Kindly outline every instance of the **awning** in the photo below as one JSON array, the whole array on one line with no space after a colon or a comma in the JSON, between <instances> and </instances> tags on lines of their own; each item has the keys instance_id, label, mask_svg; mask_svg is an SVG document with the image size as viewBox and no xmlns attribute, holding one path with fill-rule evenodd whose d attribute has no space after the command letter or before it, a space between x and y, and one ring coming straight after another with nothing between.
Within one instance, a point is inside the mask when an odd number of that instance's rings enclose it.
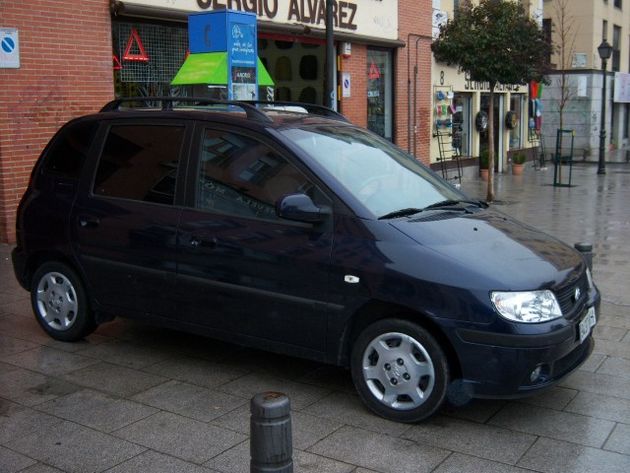
<instances>
[{"instance_id":1,"label":"awning","mask_svg":"<svg viewBox=\"0 0 630 473\"><path fill-rule=\"evenodd\" d=\"M227 85L229 76L227 52L214 52L210 53L197 53L189 55L173 80L170 85L195 85L199 84L220 85ZM258 86L273 86L274 83L259 57L257 61L258 73Z\"/></svg>"}]
</instances>

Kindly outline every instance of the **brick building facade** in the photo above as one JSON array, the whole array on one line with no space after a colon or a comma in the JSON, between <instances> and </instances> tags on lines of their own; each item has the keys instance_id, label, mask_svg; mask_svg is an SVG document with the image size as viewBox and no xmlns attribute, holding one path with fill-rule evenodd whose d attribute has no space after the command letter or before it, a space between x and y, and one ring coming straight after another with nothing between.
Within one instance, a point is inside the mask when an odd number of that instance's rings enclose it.
<instances>
[{"instance_id":1,"label":"brick building facade","mask_svg":"<svg viewBox=\"0 0 630 473\"><path fill-rule=\"evenodd\" d=\"M20 68L0 68L0 171L0 241L12 243L15 239L15 216L17 205L27 185L33 165L44 146L62 124L74 117L98 111L103 104L120 94L120 79L113 70L112 51L117 54L116 34L120 34L122 22L147 26L171 24L185 27L186 12L165 9L158 6L165 2L90 0L59 0L42 3L34 0L0 0L0 30L8 28L18 30ZM339 110L353 122L363 126L372 126L369 107L369 69L376 58L385 58L389 69L388 101L384 102L386 110L381 110L389 138L404 149L409 149L425 162L429 163L431 95L431 0L354 0L343 3L363 12L389 4L397 6L397 19L374 16L367 21L365 14L360 21L367 23L396 23L397 37L392 39L372 38L368 35L336 34L336 43L346 42L351 44L351 54L339 60L339 78L343 72L352 78L350 97L339 97ZM284 27L259 20L259 36L299 42L301 37L293 23ZM187 0L186 5L210 7L223 5L242 6L257 2L221 0L203 1ZM305 36L314 35L306 26L302 31ZM320 44L322 38L320 30L316 36ZM285 2L273 1L266 2L272 5ZM414 99L410 91L416 90Z\"/></svg>"}]
</instances>

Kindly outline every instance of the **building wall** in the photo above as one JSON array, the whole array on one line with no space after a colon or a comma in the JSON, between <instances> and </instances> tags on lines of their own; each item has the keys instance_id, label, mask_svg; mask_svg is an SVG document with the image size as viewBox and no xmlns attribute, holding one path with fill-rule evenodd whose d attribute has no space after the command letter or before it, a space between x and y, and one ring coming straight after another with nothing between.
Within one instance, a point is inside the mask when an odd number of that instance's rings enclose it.
<instances>
[{"instance_id":1,"label":"building wall","mask_svg":"<svg viewBox=\"0 0 630 473\"><path fill-rule=\"evenodd\" d=\"M579 159L597 160L599 156L599 137L601 129L602 85L602 63L597 50L604 37L613 46L613 26L621 27L619 49L619 72L629 73L630 69L630 1L621 2L622 9L615 7L614 0L550 0L544 2L544 18L553 23L552 40L556 48L561 46L560 6L566 2L566 21L570 26L564 61L557 50L550 61L557 71L549 75L550 84L544 88L543 101L544 108L543 135L546 150L549 154L555 150L556 132L560 125L561 69L567 71L567 88L569 99L564 109L562 127L575 131L574 155ZM612 94L615 84L612 58L607 61L607 95L605 129L607 137L605 151L608 159L616 160L618 156L624 156L629 144L626 127L628 109L625 104L613 103ZM604 33L603 20L608 22L608 29ZM571 51L571 41L575 44Z\"/></svg>"},{"instance_id":2,"label":"building wall","mask_svg":"<svg viewBox=\"0 0 630 473\"><path fill-rule=\"evenodd\" d=\"M48 141L61 125L71 118L96 111L107 101L113 99L111 30L109 2L102 0L70 0L47 2L32 0L0 1L1 21L0 27L18 28L20 52L20 69L0 69L0 149L0 241L14 242L16 207L27 185L33 164Z\"/></svg>"},{"instance_id":3,"label":"building wall","mask_svg":"<svg viewBox=\"0 0 630 473\"><path fill-rule=\"evenodd\" d=\"M406 42L406 47L398 49L395 53L395 118L394 122L395 130L395 141L398 146L415 154L417 158L426 164L430 162L431 121L431 104L430 88L432 71L431 67L432 55L430 48L431 43L432 7L432 0L404 0L399 3L399 39ZM415 98L412 94L416 80L415 89Z\"/></svg>"},{"instance_id":4,"label":"building wall","mask_svg":"<svg viewBox=\"0 0 630 473\"><path fill-rule=\"evenodd\" d=\"M21 67L17 69L0 69L0 80L3 86L0 90L0 242L15 242L15 211L28 182L33 165L46 144L61 125L74 117L97 111L114 96L114 82L112 70L112 30L110 2L106 0L73 0L42 2L35 0L0 0L0 27L17 28L19 32ZM430 155L431 20L432 0L398 0L398 40L407 43L404 47L393 49L394 99L393 140L401 147L415 152L419 159L428 164ZM341 109L355 124L367 126L367 40L352 44L352 57L340 61L341 69L352 73L352 98L341 100ZM414 77L416 96L410 97L410 77ZM355 0L364 7L377 0ZM415 129L408 125L415 121Z\"/></svg>"},{"instance_id":5,"label":"building wall","mask_svg":"<svg viewBox=\"0 0 630 473\"><path fill-rule=\"evenodd\" d=\"M464 74L455 67L450 67L445 64L438 63L433 60L430 93L431 103L429 114L431 125L428 136L432 136L430 147L430 156L432 164L438 162L440 156L440 144L436 132L451 133L449 129L436 127L436 122L445 118L434 113L436 105L449 102L437 100L436 95L438 91L465 94L470 97L471 111L471 120L473 124L468 131L470 135L470 147L468 153L464 153L463 158L479 156L481 139L479 133L474 126L474 118L481 108L481 96L488 93L489 89L480 84L467 81ZM495 129L495 133L499 133L501 146L497 158L499 172L508 170L510 153L515 151L538 146L538 141L529 141L528 132L528 119L526 106L528 98L528 85L512 84L502 90L495 90L495 101L501 103L499 122L499 129ZM511 147L509 137L510 132L504 125L506 112L510 111L510 100L512 96L522 97L524 105L517 128L520 132L521 137L519 146L515 148ZM463 4L463 0L459 2L452 0L436 0L432 2L433 10L445 13L449 20L454 17L454 7L456 3ZM542 0L513 0L522 3L531 16L535 18L542 15ZM445 143L446 151L443 155L448 159L451 154L451 137L441 139ZM478 4L480 0L473 0L472 4ZM437 35L438 31L434 28L433 35ZM476 165L475 161L467 164Z\"/></svg>"},{"instance_id":6,"label":"building wall","mask_svg":"<svg viewBox=\"0 0 630 473\"><path fill-rule=\"evenodd\" d=\"M351 98L340 98L340 112L346 116L351 122L363 127L367 126L367 99L363 91L367 90L367 76L366 72L367 52L367 46L358 44L352 44L352 55L348 58L341 58L340 63L341 71L349 73L352 79L352 83Z\"/></svg>"},{"instance_id":7,"label":"building wall","mask_svg":"<svg viewBox=\"0 0 630 473\"><path fill-rule=\"evenodd\" d=\"M566 18L573 25L571 29L575 37L574 53L586 55L586 63L581 63L579 68L588 69L599 69L602 63L596 50L605 35L611 45L614 25L621 27L620 70L627 71L629 66L630 30L630 5L627 0L623 2L621 9L614 6L614 0L549 0L544 2L544 18L551 20L554 26L552 40L556 45L560 46L560 6L565 2L567 3ZM552 57L552 63L559 67L562 63L557 51ZM603 19L608 21L608 30L604 36ZM567 62L569 68L575 68L572 64L572 57Z\"/></svg>"}]
</instances>

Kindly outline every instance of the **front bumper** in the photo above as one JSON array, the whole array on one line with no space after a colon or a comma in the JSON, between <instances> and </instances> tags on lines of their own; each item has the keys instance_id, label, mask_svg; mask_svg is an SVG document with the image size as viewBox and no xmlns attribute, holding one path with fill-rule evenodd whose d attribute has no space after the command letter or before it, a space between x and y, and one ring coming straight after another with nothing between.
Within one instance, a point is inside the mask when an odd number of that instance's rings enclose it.
<instances>
[{"instance_id":1,"label":"front bumper","mask_svg":"<svg viewBox=\"0 0 630 473\"><path fill-rule=\"evenodd\" d=\"M593 350L594 344L592 333L580 343L578 323L585 317L589 307L595 307L598 320L600 300L598 295L574 320L568 321L562 328L545 333L524 335L500 334L459 328L455 329L455 348L459 356L462 373L462 378L455 383L452 388L454 397L461 399L472 398L518 398L530 395L551 387L586 361ZM539 367L539 373L532 374Z\"/></svg>"}]
</instances>

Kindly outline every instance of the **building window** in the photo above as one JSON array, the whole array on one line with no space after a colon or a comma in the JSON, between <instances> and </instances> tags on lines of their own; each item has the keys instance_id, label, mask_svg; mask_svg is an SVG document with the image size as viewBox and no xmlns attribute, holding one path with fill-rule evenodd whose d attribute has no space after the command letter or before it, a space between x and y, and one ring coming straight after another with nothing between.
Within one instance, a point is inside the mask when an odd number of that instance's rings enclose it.
<instances>
[{"instance_id":1,"label":"building window","mask_svg":"<svg viewBox=\"0 0 630 473\"><path fill-rule=\"evenodd\" d=\"M510 100L510 105L509 110L515 113L518 118L517 125L509 129L509 148L512 150L521 148L522 144L522 128L521 124L523 113L523 95L519 94L512 94Z\"/></svg>"},{"instance_id":2,"label":"building window","mask_svg":"<svg viewBox=\"0 0 630 473\"><path fill-rule=\"evenodd\" d=\"M613 45L612 64L612 70L616 72L620 71L620 66L621 32L621 27L614 25L613 28L613 42L612 47Z\"/></svg>"},{"instance_id":3,"label":"building window","mask_svg":"<svg viewBox=\"0 0 630 473\"><path fill-rule=\"evenodd\" d=\"M460 93L455 93L453 98L452 133L452 146L455 154L462 156L471 156L470 144L471 140L471 112L472 94Z\"/></svg>"},{"instance_id":4,"label":"building window","mask_svg":"<svg viewBox=\"0 0 630 473\"><path fill-rule=\"evenodd\" d=\"M544 37L546 42L552 45L552 20L548 18L544 19L543 20L542 28ZM549 48L549 54L547 59L547 63L551 65L551 52L554 48Z\"/></svg>"},{"instance_id":5,"label":"building window","mask_svg":"<svg viewBox=\"0 0 630 473\"><path fill-rule=\"evenodd\" d=\"M150 96L165 96L172 95L177 87L173 87L169 84L181 67L185 59L188 47L188 33L185 25L170 26L145 23L116 22L112 26L113 53L120 66L114 68L115 94L119 97ZM138 60L143 50L146 55L144 60Z\"/></svg>"},{"instance_id":6,"label":"building window","mask_svg":"<svg viewBox=\"0 0 630 473\"><path fill-rule=\"evenodd\" d=\"M392 140L393 95L392 80L392 54L390 50L368 49L367 60L367 76L368 80L367 95L367 105L368 113L367 117L368 129L389 140Z\"/></svg>"},{"instance_id":7,"label":"building window","mask_svg":"<svg viewBox=\"0 0 630 473\"><path fill-rule=\"evenodd\" d=\"M614 0L614 6L617 8L622 9L622 0Z\"/></svg>"}]
</instances>

